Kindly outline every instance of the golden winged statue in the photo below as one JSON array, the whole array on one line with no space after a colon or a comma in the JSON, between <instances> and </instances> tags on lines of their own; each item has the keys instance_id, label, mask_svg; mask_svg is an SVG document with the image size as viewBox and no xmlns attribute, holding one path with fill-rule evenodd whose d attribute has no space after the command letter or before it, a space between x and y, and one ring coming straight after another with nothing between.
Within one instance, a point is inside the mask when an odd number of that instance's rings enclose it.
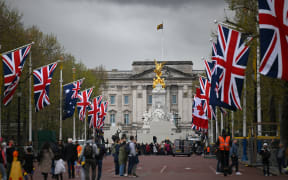
<instances>
[{"instance_id":1,"label":"golden winged statue","mask_svg":"<svg viewBox=\"0 0 288 180\"><path fill-rule=\"evenodd\" d=\"M164 78L161 78L162 74L162 69L163 67L166 63L167 62L157 63L156 59L154 59L155 64L155 68L154 71L156 74L156 80L154 77L153 82L153 88L155 88L157 84L161 84L163 89L164 87L165 89L165 85Z\"/></svg>"}]
</instances>

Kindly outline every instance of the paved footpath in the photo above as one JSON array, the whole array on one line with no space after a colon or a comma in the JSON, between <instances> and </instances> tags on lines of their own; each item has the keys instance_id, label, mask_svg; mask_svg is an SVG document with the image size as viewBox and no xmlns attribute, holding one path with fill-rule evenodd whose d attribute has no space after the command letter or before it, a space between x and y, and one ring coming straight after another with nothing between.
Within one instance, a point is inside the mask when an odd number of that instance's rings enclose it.
<instances>
[{"instance_id":1,"label":"paved footpath","mask_svg":"<svg viewBox=\"0 0 288 180\"><path fill-rule=\"evenodd\" d=\"M244 175L236 176L234 172L231 176L224 177L223 175L216 175L215 169L216 169L216 159L204 159L203 156L180 157L164 156L139 156L140 163L138 165L137 169L137 173L139 177L134 179L149 180L155 180L153 179L162 180L189 180L193 179L204 180L231 179L240 180L244 180L272 179L287 180L288 176L277 176L267 177L263 176L262 170L258 168L250 167L246 167L240 164L240 172ZM132 179L127 177L114 177L114 166L112 157L108 155L103 161L103 165L102 178L100 178L104 180L115 179ZM38 171L36 165L36 172L33 179L43 179ZM68 179L67 171L64 176L64 180ZM80 178L75 178L75 180L80 180ZM48 179L52 179L50 175Z\"/></svg>"}]
</instances>

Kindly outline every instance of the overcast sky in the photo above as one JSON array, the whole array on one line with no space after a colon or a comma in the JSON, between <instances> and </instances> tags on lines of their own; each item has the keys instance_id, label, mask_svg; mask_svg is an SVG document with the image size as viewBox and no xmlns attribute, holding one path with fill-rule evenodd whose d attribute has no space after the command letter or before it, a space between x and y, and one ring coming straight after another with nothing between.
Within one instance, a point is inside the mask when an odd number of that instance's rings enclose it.
<instances>
[{"instance_id":1,"label":"overcast sky","mask_svg":"<svg viewBox=\"0 0 288 180\"><path fill-rule=\"evenodd\" d=\"M125 70L131 70L131 65L134 60L161 60L162 55L161 40L164 36L164 60L175 61L192 60L194 64L194 69L204 69L204 65L201 57L209 57L211 50L211 44L210 42L211 32L216 30L216 25L213 23L214 19L223 20L225 14L224 9L226 9L226 13L230 13L224 0L5 0L11 7L19 10L23 15L23 22L26 27L36 25L43 32L56 35L59 41L64 47L66 52L70 53L75 56L78 61L82 61L87 67L92 68L102 64L108 70L114 69ZM156 25L164 22L164 31L156 31Z\"/></svg>"}]
</instances>

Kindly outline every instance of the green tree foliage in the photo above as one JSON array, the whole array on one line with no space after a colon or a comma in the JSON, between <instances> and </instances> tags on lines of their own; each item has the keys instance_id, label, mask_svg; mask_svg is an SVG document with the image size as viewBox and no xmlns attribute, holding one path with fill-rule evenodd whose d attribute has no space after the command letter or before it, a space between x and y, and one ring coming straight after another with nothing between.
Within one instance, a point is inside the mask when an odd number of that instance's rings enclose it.
<instances>
[{"instance_id":1,"label":"green tree foliage","mask_svg":"<svg viewBox=\"0 0 288 180\"><path fill-rule=\"evenodd\" d=\"M247 89L247 115L248 127L251 127L253 122L256 122L256 99L255 92L256 88L255 75L256 67L257 51L257 47L259 42L258 25L258 0L226 0L229 6L229 9L235 12L235 15L233 19L226 18L226 23L230 24L240 31L244 33L244 35L253 37L254 39L251 44L251 49L246 71ZM261 76L261 94L262 122L280 122L281 126L281 140L288 139L288 133L285 134L283 130L288 128L287 123L285 124L286 119L284 117L288 116L288 112L283 109L287 109L287 104L286 107L284 102L288 101L287 92L287 82L277 79L270 78L266 76ZM275 127L267 126L263 126L262 130L264 134L272 135L276 135L275 131L276 129ZM237 127L241 128L242 120L242 112L237 110L236 117L236 122L241 123L236 125Z\"/></svg>"},{"instance_id":2,"label":"green tree foliage","mask_svg":"<svg viewBox=\"0 0 288 180\"><path fill-rule=\"evenodd\" d=\"M64 48L53 34L46 34L42 32L35 26L27 28L26 29L21 21L22 17L17 10L8 7L3 0L0 0L0 36L1 52L5 52L16 48L34 41L34 44L31 49L32 69L35 69L54 62L62 58L63 60L63 85L85 77L82 89L88 88L94 86L92 98L101 94L99 90L100 85L104 83L105 69L101 66L91 69L86 68L84 64L77 62L74 56L64 52ZM52 82L50 86L49 98L51 104L39 112L35 113L34 96L32 92L32 104L33 112L32 116L33 122L33 131L40 130L54 130L58 136L59 131L60 109L60 86L59 82L60 78L60 62L53 74ZM23 143L28 139L28 123L29 115L28 111L29 105L29 77L32 77L29 73L29 56L26 60L25 64L19 85L16 94L21 92L20 105L21 112L20 119L23 124L21 132ZM16 139L18 112L17 108L18 102L18 96L15 94L11 103L7 107L2 106L2 130L4 138L11 138ZM69 118L63 121L63 139L67 137L72 137L72 118ZM76 115L76 120L77 136L80 137L84 123L79 121ZM2 62L0 63L1 81L1 87L3 88ZM75 79L73 77L72 68L76 68ZM3 92L3 89L1 89L1 96Z\"/></svg>"}]
</instances>

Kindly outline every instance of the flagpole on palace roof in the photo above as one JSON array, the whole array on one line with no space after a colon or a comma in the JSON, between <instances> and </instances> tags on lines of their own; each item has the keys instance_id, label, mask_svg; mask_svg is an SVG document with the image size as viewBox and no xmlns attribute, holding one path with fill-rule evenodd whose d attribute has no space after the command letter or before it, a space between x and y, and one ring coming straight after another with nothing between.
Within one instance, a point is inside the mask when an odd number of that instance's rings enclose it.
<instances>
[{"instance_id":1,"label":"flagpole on palace roof","mask_svg":"<svg viewBox=\"0 0 288 180\"><path fill-rule=\"evenodd\" d=\"M60 114L59 112L60 116L59 114L60 118L59 116L60 120L59 118L60 122L60 123L59 127L60 125L59 134L59 139L61 142L62 138L62 87L63 89L62 85L63 81L62 77L63 61L63 57L60 57L60 64L59 62L60 66L60 77L59 81L60 87L60 94L59 96L60 106L59 110L60 108Z\"/></svg>"},{"instance_id":2,"label":"flagpole on palace roof","mask_svg":"<svg viewBox=\"0 0 288 180\"><path fill-rule=\"evenodd\" d=\"M14 48L16 49L11 50L1 53L2 55L5 54L12 52L27 46L32 45L34 44L33 40L32 42L27 44L20 47Z\"/></svg>"}]
</instances>

